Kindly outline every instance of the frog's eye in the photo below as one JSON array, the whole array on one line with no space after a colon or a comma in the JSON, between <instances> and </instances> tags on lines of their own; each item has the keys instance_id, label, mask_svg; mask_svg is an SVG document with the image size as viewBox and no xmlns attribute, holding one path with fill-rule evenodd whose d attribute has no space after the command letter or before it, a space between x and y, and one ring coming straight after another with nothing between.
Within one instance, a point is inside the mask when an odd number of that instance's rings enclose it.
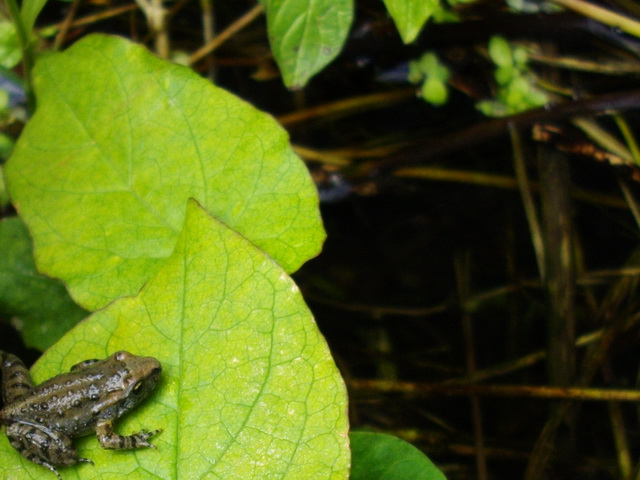
<instances>
[{"instance_id":1,"label":"frog's eye","mask_svg":"<svg viewBox=\"0 0 640 480\"><path fill-rule=\"evenodd\" d=\"M144 382L143 380L139 380L134 386L132 390L132 392L136 394L141 392Z\"/></svg>"}]
</instances>

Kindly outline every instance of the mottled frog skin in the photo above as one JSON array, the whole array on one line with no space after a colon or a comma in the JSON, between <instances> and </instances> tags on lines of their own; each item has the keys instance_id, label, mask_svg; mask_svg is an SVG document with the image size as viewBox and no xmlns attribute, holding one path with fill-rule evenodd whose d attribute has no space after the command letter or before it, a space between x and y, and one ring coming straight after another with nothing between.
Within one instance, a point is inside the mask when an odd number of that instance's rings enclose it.
<instances>
[{"instance_id":1,"label":"mottled frog skin","mask_svg":"<svg viewBox=\"0 0 640 480\"><path fill-rule=\"evenodd\" d=\"M2 366L2 384L4 407L0 412L0 423L6 425L6 433L12 446L21 454L32 462L46 467L62 479L54 467L64 467L80 462L92 463L90 459L79 458L71 438L85 435L95 431L101 446L107 449L134 449L148 447L155 448L147 439L161 431L144 431L127 436L121 436L113 431L112 422L136 406L152 392L160 377L161 365L155 358L136 356L122 350L103 360L88 360L75 365L69 372L54 377L35 387L28 372L22 361L13 355L0 351L0 359Z\"/></svg>"}]
</instances>

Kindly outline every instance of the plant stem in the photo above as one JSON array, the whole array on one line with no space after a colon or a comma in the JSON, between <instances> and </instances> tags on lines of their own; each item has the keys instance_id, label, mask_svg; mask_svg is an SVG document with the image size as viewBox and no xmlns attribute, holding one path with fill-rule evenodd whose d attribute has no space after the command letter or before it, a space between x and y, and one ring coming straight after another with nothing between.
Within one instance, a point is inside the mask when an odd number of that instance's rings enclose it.
<instances>
[{"instance_id":1,"label":"plant stem","mask_svg":"<svg viewBox=\"0 0 640 480\"><path fill-rule=\"evenodd\" d=\"M630 19L630 18L581 0L551 0L554 2L567 8L575 11L585 16L637 37L640 37L640 22Z\"/></svg>"},{"instance_id":2,"label":"plant stem","mask_svg":"<svg viewBox=\"0 0 640 480\"><path fill-rule=\"evenodd\" d=\"M234 22L218 35L195 52L191 56L189 60L189 65L192 65L197 62L217 48L235 33L243 28L260 15L263 10L262 6L259 3Z\"/></svg>"},{"instance_id":3,"label":"plant stem","mask_svg":"<svg viewBox=\"0 0 640 480\"><path fill-rule=\"evenodd\" d=\"M205 45L210 43L215 37L214 14L212 0L200 0L200 2L202 13L202 20L203 38ZM213 82L215 79L215 66L212 55L206 56L206 65L208 73L208 78Z\"/></svg>"},{"instance_id":4,"label":"plant stem","mask_svg":"<svg viewBox=\"0 0 640 480\"><path fill-rule=\"evenodd\" d=\"M523 148L520 134L515 125L509 123L508 127L511 139L513 150L514 168L528 224L530 229L532 242L541 279L544 281L546 277L545 266L545 254L541 228L529 181L527 175Z\"/></svg>"},{"instance_id":5,"label":"plant stem","mask_svg":"<svg viewBox=\"0 0 640 480\"><path fill-rule=\"evenodd\" d=\"M66 36L73 21L77 12L80 0L73 0L71 6L67 15L65 19L62 23L59 31L55 38L54 45L54 50L59 50L62 46L65 40Z\"/></svg>"},{"instance_id":6,"label":"plant stem","mask_svg":"<svg viewBox=\"0 0 640 480\"><path fill-rule=\"evenodd\" d=\"M149 27L155 38L155 50L158 56L165 59L169 57L170 50L169 43L169 38L167 30L167 12L163 5L162 0L136 0L136 2L146 17Z\"/></svg>"}]
</instances>

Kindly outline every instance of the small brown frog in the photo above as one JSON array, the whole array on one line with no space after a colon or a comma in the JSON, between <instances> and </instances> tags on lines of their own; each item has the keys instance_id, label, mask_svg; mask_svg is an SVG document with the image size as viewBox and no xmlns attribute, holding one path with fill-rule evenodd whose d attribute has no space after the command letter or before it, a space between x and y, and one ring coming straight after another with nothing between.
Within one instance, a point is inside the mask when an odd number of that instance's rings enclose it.
<instances>
[{"instance_id":1,"label":"small brown frog","mask_svg":"<svg viewBox=\"0 0 640 480\"><path fill-rule=\"evenodd\" d=\"M113 431L112 422L136 406L150 394L158 382L161 372L161 365L155 358L136 356L124 351L120 351L103 360L87 360L72 367L70 372L58 375L34 387L28 371L22 361L13 355L0 351L4 407L0 412L0 423L7 426L6 433L12 446L28 460L46 467L62 479L55 467L69 466L79 462L93 463L89 459L79 458L72 439L95 431L101 446L106 449L133 449L149 447L156 448L146 440L162 431L141 432L126 436L119 435Z\"/></svg>"}]
</instances>

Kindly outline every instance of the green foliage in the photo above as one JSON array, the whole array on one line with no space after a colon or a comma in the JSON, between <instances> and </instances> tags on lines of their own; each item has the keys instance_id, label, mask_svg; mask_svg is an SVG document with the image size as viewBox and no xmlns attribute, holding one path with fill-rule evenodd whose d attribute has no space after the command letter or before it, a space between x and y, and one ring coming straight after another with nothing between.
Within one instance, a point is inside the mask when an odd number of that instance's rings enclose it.
<instances>
[{"instance_id":1,"label":"green foliage","mask_svg":"<svg viewBox=\"0 0 640 480\"><path fill-rule=\"evenodd\" d=\"M457 15L447 5L453 7L459 4L465 4L472 3L477 0L448 0L444 2L440 0L383 0L399 32L402 39L405 44L411 43L418 35L428 20L432 18L437 22L452 22L457 20Z\"/></svg>"},{"instance_id":2,"label":"green foliage","mask_svg":"<svg viewBox=\"0 0 640 480\"><path fill-rule=\"evenodd\" d=\"M421 95L424 100L435 106L439 106L445 104L448 98L448 93L447 82L450 76L450 71L445 65L441 63L436 54L432 52L427 52L418 60L409 62L409 73L408 78L411 83L421 84Z\"/></svg>"},{"instance_id":3,"label":"green foliage","mask_svg":"<svg viewBox=\"0 0 640 480\"><path fill-rule=\"evenodd\" d=\"M21 58L21 54L15 24L7 20L0 20L0 66L7 68L13 68L18 64Z\"/></svg>"},{"instance_id":4,"label":"green foliage","mask_svg":"<svg viewBox=\"0 0 640 480\"><path fill-rule=\"evenodd\" d=\"M86 358L103 358L119 348L158 358L164 366L164 380L147 406L123 422L122 430L163 427L154 450L123 454L101 450L95 440L82 441L82 454L96 461L96 468L79 467L64 471L65 478L150 478L180 478L212 474L221 478L290 478L347 479L349 460L345 388L325 343L288 272L317 252L324 238L316 191L303 164L292 154L286 134L272 119L182 67L159 60L138 46L116 37L92 36L79 41L65 53L42 57L34 72L38 110L21 135L5 172L11 198L33 235L36 260L43 271L63 278L71 291L93 309L110 301L110 305L81 322L50 348L32 371L37 383ZM3 222L5 265L0 265L1 293L17 302L7 308L45 317L56 300L79 312L66 296L62 285L35 273L27 231L18 219ZM0 476L18 479L52 474L20 457L3 435L0 439ZM73 323L81 314L65 313Z\"/></svg>"},{"instance_id":5,"label":"green foliage","mask_svg":"<svg viewBox=\"0 0 640 480\"><path fill-rule=\"evenodd\" d=\"M387 9L397 28L404 43L411 43L418 35L420 31L429 18L433 16L437 11L442 9L438 0L383 0Z\"/></svg>"},{"instance_id":6,"label":"green foliage","mask_svg":"<svg viewBox=\"0 0 640 480\"><path fill-rule=\"evenodd\" d=\"M46 4L48 0L23 0L20 11L20 15L23 27L27 38L30 38L37 18L40 13Z\"/></svg>"},{"instance_id":7,"label":"green foliage","mask_svg":"<svg viewBox=\"0 0 640 480\"><path fill-rule=\"evenodd\" d=\"M396 437L384 434L364 432L352 432L350 435L353 467L351 473L350 480L398 480L402 479L421 480L446 480L441 471L421 452L410 444Z\"/></svg>"},{"instance_id":8,"label":"green foliage","mask_svg":"<svg viewBox=\"0 0 640 480\"><path fill-rule=\"evenodd\" d=\"M4 163L11 153L15 143L13 138L2 130L9 131L6 127L13 123L25 121L28 114L22 101L24 99L22 82L12 71L0 66L0 164Z\"/></svg>"},{"instance_id":9,"label":"green foliage","mask_svg":"<svg viewBox=\"0 0 640 480\"><path fill-rule=\"evenodd\" d=\"M302 88L314 74L321 70L338 55L346 40L353 17L353 0L260 0L266 11L269 40L274 57L281 71L285 85L292 89Z\"/></svg>"},{"instance_id":10,"label":"green foliage","mask_svg":"<svg viewBox=\"0 0 640 480\"><path fill-rule=\"evenodd\" d=\"M0 313L13 318L18 323L19 329L27 346L43 350L48 348L74 325L88 314L71 300L61 282L38 273L34 266L31 240L24 224L20 219L14 217L0 221L0 291Z\"/></svg>"},{"instance_id":11,"label":"green foliage","mask_svg":"<svg viewBox=\"0 0 640 480\"><path fill-rule=\"evenodd\" d=\"M255 243L290 272L319 251L325 236L319 215L317 193L303 163L292 153L287 135L273 119L206 81L189 69L160 60L141 47L115 37L89 35L63 53L49 55L39 61L33 75L39 107L19 139L5 171L9 193L34 238L36 264L41 272L64 280L74 300L92 311L123 295L135 294L172 252L182 224L187 200L194 197L219 219Z\"/></svg>"},{"instance_id":12,"label":"green foliage","mask_svg":"<svg viewBox=\"0 0 640 480\"><path fill-rule=\"evenodd\" d=\"M6 190L6 186L4 180L3 170L4 170L3 166L0 163L0 209L2 209L9 205L10 201ZM0 145L2 145L4 140L9 138L6 135L0 134ZM3 149L0 147L0 151Z\"/></svg>"},{"instance_id":13,"label":"green foliage","mask_svg":"<svg viewBox=\"0 0 640 480\"><path fill-rule=\"evenodd\" d=\"M327 347L295 284L281 267L249 241L216 219L191 199L174 252L135 297L122 298L85 320L48 351L32 370L36 383L45 380L83 359L102 358L119 349L158 358L163 365L163 380L152 398L120 423L122 431L162 428L163 432L153 440L158 449L121 453L102 450L94 437L83 442L79 455L93 459L95 467L83 465L62 471L65 478L115 478L203 478L207 475L227 479L347 479L349 462L345 388ZM0 437L0 476L17 480L52 474L20 457L4 436Z\"/></svg>"},{"instance_id":14,"label":"green foliage","mask_svg":"<svg viewBox=\"0 0 640 480\"><path fill-rule=\"evenodd\" d=\"M517 46L513 48L507 40L499 36L494 36L489 40L488 51L491 59L496 66L494 73L497 89L495 100L479 102L476 107L487 116L503 116L517 113L544 105L547 101L547 96L535 86L536 81L535 76L529 71L527 63L527 51L522 47Z\"/></svg>"},{"instance_id":15,"label":"green foliage","mask_svg":"<svg viewBox=\"0 0 640 480\"><path fill-rule=\"evenodd\" d=\"M502 68L512 67L514 63L514 56L509 42L504 38L499 36L495 36L490 39L488 50L491 60L499 67L504 67Z\"/></svg>"}]
</instances>

